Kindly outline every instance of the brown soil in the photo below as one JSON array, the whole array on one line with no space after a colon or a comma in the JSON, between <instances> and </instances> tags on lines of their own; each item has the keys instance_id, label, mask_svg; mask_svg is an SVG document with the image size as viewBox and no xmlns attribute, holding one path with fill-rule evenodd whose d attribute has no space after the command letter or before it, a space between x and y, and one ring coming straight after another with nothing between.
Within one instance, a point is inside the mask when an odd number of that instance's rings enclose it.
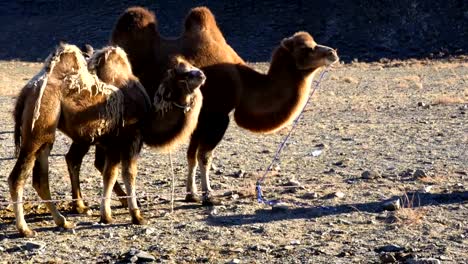
<instances>
[{"instance_id":1,"label":"brown soil","mask_svg":"<svg viewBox=\"0 0 468 264\"><path fill-rule=\"evenodd\" d=\"M69 219L78 225L73 232L55 228L52 219L42 204L25 203L27 221L39 234L33 239L18 238L12 210L3 203L9 200L7 178L14 164L13 126L11 112L15 95L24 83L38 71L41 65L21 62L0 62L0 73L0 127L0 260L6 262L121 262L142 261L134 255L140 250L151 254L158 262L179 263L204 262L209 263L299 263L375 263L396 261L407 262L423 258L434 258L447 263L461 263L468 259L468 209L468 165L468 67L466 56L448 61L394 61L368 64L360 63L340 65L328 73L304 114L281 156L280 162L269 175L263 187L267 199L281 199L288 208L276 209L257 203L253 195L255 181L269 163L289 127L274 135L259 135L250 133L232 124L217 151L212 175L213 187L226 203L214 209L182 202L186 175L185 146L172 153L176 178L176 198L174 214L170 214L170 165L168 155L146 148L141 155L137 188L143 212L150 222L147 226L131 226L128 211L113 201L115 224L101 225L96 223L99 219L99 200L87 201L94 210L91 216L70 214L69 202L59 203ZM50 160L50 175L53 197L70 199L70 185L64 157L71 140L59 133ZM85 158L81 174L83 194L86 198L97 198L102 192L101 176L93 167L92 153ZM384 210L384 202L400 199L403 208L393 212ZM25 200L38 200L29 180L25 194ZM253 67L266 71L268 65L256 62ZM42 249L32 251L30 242L39 243ZM297 181L301 188L286 188ZM363 171L375 172L363 177Z\"/></svg>"}]
</instances>

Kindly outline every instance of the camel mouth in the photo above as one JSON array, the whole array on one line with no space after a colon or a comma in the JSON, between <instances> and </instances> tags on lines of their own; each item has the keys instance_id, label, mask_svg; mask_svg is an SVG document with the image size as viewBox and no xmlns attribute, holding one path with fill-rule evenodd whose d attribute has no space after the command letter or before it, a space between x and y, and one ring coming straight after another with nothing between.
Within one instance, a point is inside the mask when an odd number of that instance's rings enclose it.
<instances>
[{"instance_id":1,"label":"camel mouth","mask_svg":"<svg viewBox=\"0 0 468 264\"><path fill-rule=\"evenodd\" d=\"M206 80L206 77L204 73L200 70L192 70L187 72L187 81L191 87L193 87L192 91L198 88L204 84Z\"/></svg>"}]
</instances>

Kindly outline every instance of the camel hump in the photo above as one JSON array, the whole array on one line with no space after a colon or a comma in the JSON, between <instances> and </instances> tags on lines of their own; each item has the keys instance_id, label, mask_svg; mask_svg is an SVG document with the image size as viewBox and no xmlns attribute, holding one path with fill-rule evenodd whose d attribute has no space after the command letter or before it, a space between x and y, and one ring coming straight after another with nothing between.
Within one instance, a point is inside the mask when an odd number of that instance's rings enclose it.
<instances>
[{"instance_id":1,"label":"camel hump","mask_svg":"<svg viewBox=\"0 0 468 264\"><path fill-rule=\"evenodd\" d=\"M217 28L215 17L209 8L202 6L201 7L197 7L190 10L185 19L185 31L191 31L199 29L197 28L204 29L213 28Z\"/></svg>"},{"instance_id":2,"label":"camel hump","mask_svg":"<svg viewBox=\"0 0 468 264\"><path fill-rule=\"evenodd\" d=\"M135 6L129 8L124 11L118 19L113 32L131 32L139 29L143 29L148 27L152 27L156 28L157 22L155 14L144 7Z\"/></svg>"}]
</instances>

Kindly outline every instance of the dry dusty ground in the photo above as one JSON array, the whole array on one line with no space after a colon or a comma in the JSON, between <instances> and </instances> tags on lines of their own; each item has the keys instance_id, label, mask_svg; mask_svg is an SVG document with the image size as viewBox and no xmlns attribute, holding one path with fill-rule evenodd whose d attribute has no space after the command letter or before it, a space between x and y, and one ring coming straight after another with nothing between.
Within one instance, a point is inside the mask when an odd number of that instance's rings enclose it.
<instances>
[{"instance_id":1,"label":"dry dusty ground","mask_svg":"<svg viewBox=\"0 0 468 264\"><path fill-rule=\"evenodd\" d=\"M68 202L61 203L60 208L77 226L73 232L57 229L42 204L25 203L27 220L38 233L36 238L29 239L17 238L12 210L4 204L0 205L0 262L120 262L143 261L146 253L157 262L180 263L374 263L398 261L404 263L462 263L468 260L468 193L467 189L468 157L468 65L466 57L445 61L397 61L368 64L356 63L341 65L328 74L311 102L281 157L280 163L268 177L264 187L267 199L283 199L289 208L279 210L257 203L253 194L255 181L271 160L287 129L275 135L256 135L240 129L232 124L217 151L212 176L214 188L224 197L225 205L212 209L182 202L186 169L184 155L186 145L173 154L177 197L174 214L168 214L171 173L168 156L145 148L141 156L138 186L142 208L150 223L146 226L132 226L127 210L114 201L115 224L104 226L98 224L98 200L88 201L94 210L92 216L71 214ZM40 64L3 61L0 65L0 143L0 202L9 201L7 178L14 163L11 112L15 95L23 84L38 71ZM70 199L70 186L63 157L71 141L59 133L50 161L50 174L53 197ZM82 188L86 197L95 198L101 194L101 177L92 165L92 155L87 155L82 171ZM384 211L384 203L400 198L403 208L396 211ZM25 200L38 200L29 180L26 186ZM255 64L257 68L265 69L267 64ZM299 188L286 188L292 184L300 184Z\"/></svg>"}]
</instances>

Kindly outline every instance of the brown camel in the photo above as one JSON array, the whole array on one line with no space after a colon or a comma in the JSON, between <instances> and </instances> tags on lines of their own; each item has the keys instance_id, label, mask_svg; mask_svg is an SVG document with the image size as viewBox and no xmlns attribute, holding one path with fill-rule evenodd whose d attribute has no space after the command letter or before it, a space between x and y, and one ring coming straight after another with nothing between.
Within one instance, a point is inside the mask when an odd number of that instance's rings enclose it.
<instances>
[{"instance_id":1,"label":"brown camel","mask_svg":"<svg viewBox=\"0 0 468 264\"><path fill-rule=\"evenodd\" d=\"M142 145L139 120L143 119L150 105L147 95L137 78L133 76L130 65L123 50L119 48L110 48L103 50L104 58L96 62L95 70L102 73L104 79L111 77L113 85L104 82L88 71L86 60L80 50L75 46L61 43L56 50L46 61L44 68L23 89L21 98L15 107L15 115L16 129L20 134L20 141L18 159L8 179L16 218L16 225L21 235L28 237L36 234L26 224L23 211L23 185L29 173L33 170L33 186L43 200L51 200L48 175L48 157L55 139L57 127L75 141L94 142L101 145L105 150L104 191L106 197L110 199L110 191L115 180L117 166L122 159L122 173L128 192L135 193L134 184L136 173L136 160ZM56 224L65 228L73 227L57 209L53 202L46 202ZM143 223L135 198L130 198L129 209L134 223ZM111 221L109 199L103 199L101 207L101 221L107 222ZM110 71L109 76L103 73ZM118 75L113 73L119 71Z\"/></svg>"},{"instance_id":2,"label":"brown camel","mask_svg":"<svg viewBox=\"0 0 468 264\"><path fill-rule=\"evenodd\" d=\"M104 173L104 198L101 207L101 222L108 223L112 221L110 207L110 196L112 187L115 182L117 164L122 163L124 181L128 192L133 196L127 199L133 223L142 225L145 221L141 216L135 198L136 159L142 145L141 130L141 122L152 122L146 130L155 130L149 133L154 146L169 149L193 133L201 106L202 98L199 88L205 81L204 74L179 57L174 58L155 96L154 112L148 113L149 100L143 88L132 74L130 65L124 52L119 48L109 47L95 53L90 60L88 67L93 74L89 73L83 56L75 46L61 44L55 53L47 61L44 69L29 82L23 89L15 107L15 142L19 144L19 158L9 178L10 190L17 219L17 227L22 236L32 236L36 233L29 229L24 219L22 204L23 183L29 173L33 168L33 185L43 199L50 200L50 191L48 185L48 165L47 161L55 136L55 130L59 128L76 142L88 146L96 142L104 153L105 160ZM57 225L67 228L73 227L58 211L53 203L46 203L52 214ZM79 165L67 160L70 172L76 169L79 173ZM97 76L116 85L120 89L100 81ZM163 134L165 140L152 138ZM40 103L47 99L48 105ZM35 104L36 108L30 107L31 103ZM168 130L173 136L167 136Z\"/></svg>"},{"instance_id":3,"label":"brown camel","mask_svg":"<svg viewBox=\"0 0 468 264\"><path fill-rule=\"evenodd\" d=\"M241 126L251 131L265 133L277 131L292 121L305 103L313 77L318 69L338 61L337 52L331 48L316 44L308 32L299 32L288 38L284 39L274 52L269 72L265 74L259 73L249 67L227 43L217 25L214 16L207 7L199 7L192 9L186 17L184 31L180 37L170 39L161 37L157 29L157 22L154 14L143 7L133 7L126 10L119 18L112 33L111 42L125 49L135 70L135 74L141 78L142 82L150 95L154 94L155 90L172 54L182 54L194 65L201 68L208 77L206 84L201 88L204 99L197 126L191 138L187 154L188 164L187 192L186 201L200 202L195 181L195 174L198 163L200 163L203 198L203 205L211 205L220 203L210 195L209 170L214 149L222 139L229 123L229 112L235 109L235 120ZM97 155L95 164L102 164ZM119 189L120 194L125 193Z\"/></svg>"},{"instance_id":4,"label":"brown camel","mask_svg":"<svg viewBox=\"0 0 468 264\"><path fill-rule=\"evenodd\" d=\"M283 40L273 54L270 68L267 74L262 74L248 67L232 48L227 43L217 25L214 16L207 7L193 8L186 17L184 31L180 37L173 39L165 39L158 34L156 18L153 13L141 7L133 7L126 10L119 18L112 34L111 43L122 46L129 55L132 65L140 69L136 76L147 76L154 72L155 68L163 69L169 54L180 53L196 66L201 68L207 76L207 83L201 88L204 99L197 127L191 138L187 154L189 168L187 182L187 201L199 201L195 180L196 166L200 163L203 196L203 203L207 205L214 204L218 202L210 196L209 170L214 149L222 139L229 122L229 112L235 110L234 116L237 124L251 131L264 133L277 131L292 121L305 103L310 90L311 81L318 69L338 61L337 52L331 48L317 44L309 33L299 32ZM157 83L158 73L153 80L147 80L151 83L144 84L149 94L152 93L152 83Z\"/></svg>"},{"instance_id":5,"label":"brown camel","mask_svg":"<svg viewBox=\"0 0 468 264\"><path fill-rule=\"evenodd\" d=\"M170 61L166 72L153 98L153 111L148 112L145 117L142 131L143 133L143 140L152 147L161 151L169 151L188 139L195 129L202 103L202 96L199 87L203 84L206 79L202 71L194 67L180 56L173 56ZM76 212L83 213L88 212L88 207L83 203L79 180L79 172L84 155L88 152L91 144L80 141L74 141L66 155L67 164L72 184L73 207ZM104 149L97 144L96 151L95 167L102 172L104 169ZM114 189L118 196L127 196L118 183L115 183ZM127 199L120 199L123 206L127 206Z\"/></svg>"}]
</instances>

